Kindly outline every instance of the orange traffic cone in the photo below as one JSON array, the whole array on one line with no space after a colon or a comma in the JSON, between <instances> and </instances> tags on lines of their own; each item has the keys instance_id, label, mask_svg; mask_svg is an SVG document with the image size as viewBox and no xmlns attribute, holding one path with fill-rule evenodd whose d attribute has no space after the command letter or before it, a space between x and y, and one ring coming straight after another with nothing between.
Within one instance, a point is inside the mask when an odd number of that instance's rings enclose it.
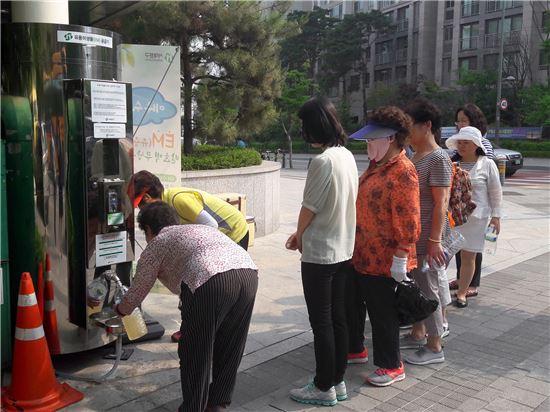
<instances>
[{"instance_id":1,"label":"orange traffic cone","mask_svg":"<svg viewBox=\"0 0 550 412\"><path fill-rule=\"evenodd\" d=\"M61 384L56 380L43 329L32 280L29 273L24 272L21 279L16 320L16 327L12 369L12 379L9 387L2 388L2 407L9 411L19 411L23 410L36 411L54 411L81 400L84 395L65 383Z\"/></svg>"},{"instance_id":2,"label":"orange traffic cone","mask_svg":"<svg viewBox=\"0 0 550 412\"><path fill-rule=\"evenodd\" d=\"M39 261L38 270L38 274L37 283L36 294L40 315L43 320L44 306L44 298L43 267L43 263ZM48 260L48 255L47 258Z\"/></svg>"},{"instance_id":3,"label":"orange traffic cone","mask_svg":"<svg viewBox=\"0 0 550 412\"><path fill-rule=\"evenodd\" d=\"M46 337L51 355L56 355L60 353L60 346L57 323L56 311L54 301L54 286L51 277L51 264L49 255L46 255L45 287L44 290L44 303L43 324Z\"/></svg>"}]
</instances>

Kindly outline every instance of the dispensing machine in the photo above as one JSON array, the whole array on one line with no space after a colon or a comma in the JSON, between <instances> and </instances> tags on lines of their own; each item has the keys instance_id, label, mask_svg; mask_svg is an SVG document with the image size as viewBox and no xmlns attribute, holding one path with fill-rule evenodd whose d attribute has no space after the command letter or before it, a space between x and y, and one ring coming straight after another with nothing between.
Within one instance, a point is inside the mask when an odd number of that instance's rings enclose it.
<instances>
[{"instance_id":1,"label":"dispensing machine","mask_svg":"<svg viewBox=\"0 0 550 412\"><path fill-rule=\"evenodd\" d=\"M2 24L2 134L6 148L6 180L10 278L12 319L15 318L19 280L22 272L30 272L36 285L40 266L44 269L44 278L53 283L53 296L46 296L48 316L56 316L56 330L45 324L46 334L55 343L49 347L52 354L64 354L95 348L112 341L115 337L91 320L86 301L87 286L106 271L114 269L124 284L128 284L134 253L134 212L125 190L132 173L132 99L130 85L113 81L119 77L117 48L121 38L113 32L89 27L67 25L21 24ZM109 306L113 293L111 289L105 304Z\"/></svg>"}]
</instances>

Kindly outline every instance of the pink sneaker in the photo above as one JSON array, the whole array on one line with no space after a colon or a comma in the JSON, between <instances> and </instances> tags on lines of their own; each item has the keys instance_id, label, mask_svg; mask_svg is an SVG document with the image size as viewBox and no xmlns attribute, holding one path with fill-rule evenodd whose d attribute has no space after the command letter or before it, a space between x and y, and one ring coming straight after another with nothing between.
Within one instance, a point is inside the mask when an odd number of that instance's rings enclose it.
<instances>
[{"instance_id":1,"label":"pink sneaker","mask_svg":"<svg viewBox=\"0 0 550 412\"><path fill-rule=\"evenodd\" d=\"M350 364L357 364L364 363L368 362L368 350L365 346L365 348L362 352L356 353L348 353L347 358L347 363Z\"/></svg>"}]
</instances>

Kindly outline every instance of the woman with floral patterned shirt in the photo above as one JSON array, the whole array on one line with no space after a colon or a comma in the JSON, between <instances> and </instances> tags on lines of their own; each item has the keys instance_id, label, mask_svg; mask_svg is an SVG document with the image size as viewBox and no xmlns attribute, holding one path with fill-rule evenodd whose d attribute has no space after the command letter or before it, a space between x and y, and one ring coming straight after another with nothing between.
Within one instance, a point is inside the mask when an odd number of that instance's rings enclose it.
<instances>
[{"instance_id":1,"label":"woman with floral patterned shirt","mask_svg":"<svg viewBox=\"0 0 550 412\"><path fill-rule=\"evenodd\" d=\"M145 232L147 245L138 262L133 283L119 305L115 306L115 311L123 316L132 312L145 298L158 278L172 293L180 295L182 323L181 329L185 331L185 344L181 339L178 344L183 402L178 410L189 412L202 412L206 410L222 410L230 404L238 368L244 350L258 284L257 267L245 250L215 228L204 225L180 225L176 211L165 202L154 202L143 207L138 216L139 227Z\"/></svg>"},{"instance_id":2,"label":"woman with floral patterned shirt","mask_svg":"<svg viewBox=\"0 0 550 412\"><path fill-rule=\"evenodd\" d=\"M417 267L415 246L420 234L420 212L418 179L414 165L407 158L403 147L408 136L411 125L410 119L400 108L388 106L376 110L365 127L349 137L367 141L370 165L360 178L356 208L357 214L356 241L352 261L355 272L356 283L362 297L366 302L372 329L374 364L379 368L367 378L367 382L375 386L387 386L406 377L399 349L399 328L398 315L395 303L395 293L396 283L406 279L406 273ZM362 316L363 324L358 326L364 328L364 316ZM356 321L349 324L357 325Z\"/></svg>"}]
</instances>

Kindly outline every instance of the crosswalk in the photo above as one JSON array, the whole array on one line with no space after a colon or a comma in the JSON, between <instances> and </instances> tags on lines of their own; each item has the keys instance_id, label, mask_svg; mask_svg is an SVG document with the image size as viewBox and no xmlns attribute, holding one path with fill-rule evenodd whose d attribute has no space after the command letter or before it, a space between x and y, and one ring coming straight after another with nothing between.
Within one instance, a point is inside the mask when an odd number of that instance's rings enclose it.
<instances>
[{"instance_id":1,"label":"crosswalk","mask_svg":"<svg viewBox=\"0 0 550 412\"><path fill-rule=\"evenodd\" d=\"M550 185L550 172L546 170L532 170L524 169L516 172L513 176L506 178L505 182L505 186L517 186L530 187L536 189L547 189Z\"/></svg>"}]
</instances>

